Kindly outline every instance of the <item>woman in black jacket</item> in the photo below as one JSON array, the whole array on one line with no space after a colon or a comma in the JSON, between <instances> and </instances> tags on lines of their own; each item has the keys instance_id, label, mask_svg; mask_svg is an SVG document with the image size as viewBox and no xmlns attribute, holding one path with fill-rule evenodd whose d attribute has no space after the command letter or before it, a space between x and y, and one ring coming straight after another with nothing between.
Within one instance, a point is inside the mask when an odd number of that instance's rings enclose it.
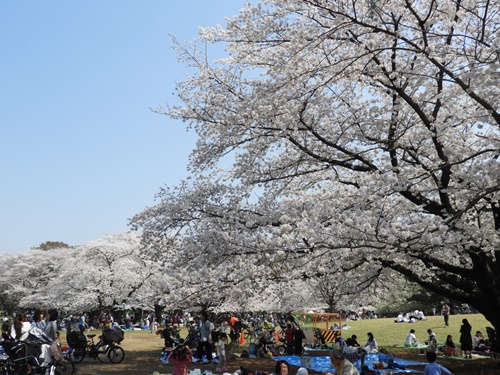
<instances>
[{"instance_id":1,"label":"woman in black jacket","mask_svg":"<svg viewBox=\"0 0 500 375\"><path fill-rule=\"evenodd\" d=\"M471 332L472 328L467 319L464 318L462 322L463 323L460 329L460 343L462 352L465 358L473 358L471 357L472 345L473 345Z\"/></svg>"}]
</instances>

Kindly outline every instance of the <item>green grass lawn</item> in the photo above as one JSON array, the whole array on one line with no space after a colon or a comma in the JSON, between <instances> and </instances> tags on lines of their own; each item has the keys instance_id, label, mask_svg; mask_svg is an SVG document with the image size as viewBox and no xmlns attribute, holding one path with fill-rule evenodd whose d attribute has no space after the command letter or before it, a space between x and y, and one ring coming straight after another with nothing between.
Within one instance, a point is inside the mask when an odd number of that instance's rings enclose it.
<instances>
[{"instance_id":1,"label":"green grass lawn","mask_svg":"<svg viewBox=\"0 0 500 375\"><path fill-rule=\"evenodd\" d=\"M487 338L485 327L492 326L481 314L468 314L466 315L451 315L449 320L450 326L445 328L444 324L444 320L442 316L430 316L424 321L418 321L414 323L395 323L393 318L381 318L356 321L342 321L351 328L342 330L342 337L347 338L354 334L358 336L358 342L363 346L366 342L368 332L372 332L377 341L379 347L385 347L389 348L398 345L403 345L406 336L411 329L415 329L417 337L422 344L428 338L427 329L431 328L436 333L439 344L443 344L448 334L452 335L454 340L457 345L459 344L460 328L463 318L467 318L472 327L472 336L478 330L482 332ZM125 335L146 335L150 331L129 331ZM302 325L307 331L311 331L312 323ZM186 337L188 331L181 329L181 337ZM155 335L153 341L162 341L159 337ZM326 325L322 324L317 327L324 329ZM246 341L244 347L248 345Z\"/></svg>"},{"instance_id":2,"label":"green grass lawn","mask_svg":"<svg viewBox=\"0 0 500 375\"><path fill-rule=\"evenodd\" d=\"M354 334L358 336L358 342L363 346L366 342L368 332L372 332L377 342L379 347L391 347L404 344L405 338L411 329L415 329L415 334L421 343L428 339L427 329L432 329L436 334L439 343L444 343L448 334L451 334L456 344L459 344L460 331L460 327L462 323L462 318L467 318L472 327L472 337L478 329L487 338L485 327L493 325L480 314L469 314L465 315L450 315L449 323L450 327L445 327L443 316L430 316L424 321L418 321L414 323L395 323L393 318L388 318L372 319L357 321L345 321L344 323L352 328L343 331L341 335L345 338L349 337Z\"/></svg>"}]
</instances>

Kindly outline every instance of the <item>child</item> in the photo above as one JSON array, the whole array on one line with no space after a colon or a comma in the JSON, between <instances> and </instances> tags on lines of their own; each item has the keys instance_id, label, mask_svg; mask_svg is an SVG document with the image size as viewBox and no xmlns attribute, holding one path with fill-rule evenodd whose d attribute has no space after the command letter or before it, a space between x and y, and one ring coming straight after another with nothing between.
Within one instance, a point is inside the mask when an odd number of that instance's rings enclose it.
<instances>
[{"instance_id":1,"label":"child","mask_svg":"<svg viewBox=\"0 0 500 375\"><path fill-rule=\"evenodd\" d=\"M171 352L168 358L168 362L172 362L174 365L172 372L173 375L187 375L187 364L192 362L192 353L188 345L179 345Z\"/></svg>"},{"instance_id":2,"label":"child","mask_svg":"<svg viewBox=\"0 0 500 375\"><path fill-rule=\"evenodd\" d=\"M431 340L428 345L428 351L431 351L437 353L438 351L438 344L435 336L431 336Z\"/></svg>"},{"instance_id":3,"label":"child","mask_svg":"<svg viewBox=\"0 0 500 375\"><path fill-rule=\"evenodd\" d=\"M448 335L445 343L444 344L444 351L445 355L450 356L456 356L457 354L456 349L456 345L453 341L452 339L452 335Z\"/></svg>"},{"instance_id":4,"label":"child","mask_svg":"<svg viewBox=\"0 0 500 375\"><path fill-rule=\"evenodd\" d=\"M441 375L443 374L448 375L452 375L450 371L441 365L435 362L436 360L437 354L434 352L426 352L426 357L429 362L426 366L424 371L424 375Z\"/></svg>"},{"instance_id":5,"label":"child","mask_svg":"<svg viewBox=\"0 0 500 375\"><path fill-rule=\"evenodd\" d=\"M227 335L224 333L220 333L218 342L217 343L217 348L218 366L215 371L219 372L228 371L226 367L226 359L225 348L225 344L227 340Z\"/></svg>"}]
</instances>

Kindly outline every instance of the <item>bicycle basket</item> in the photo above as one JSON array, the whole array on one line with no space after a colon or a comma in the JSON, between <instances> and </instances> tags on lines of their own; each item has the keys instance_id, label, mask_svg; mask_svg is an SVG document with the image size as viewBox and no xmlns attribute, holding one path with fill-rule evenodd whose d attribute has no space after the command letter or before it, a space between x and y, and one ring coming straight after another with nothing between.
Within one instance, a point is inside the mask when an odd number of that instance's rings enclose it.
<instances>
[{"instance_id":1,"label":"bicycle basket","mask_svg":"<svg viewBox=\"0 0 500 375\"><path fill-rule=\"evenodd\" d=\"M114 327L116 328L110 328L103 331L102 339L105 345L106 344L111 344L112 342L119 343L124 339L124 332L119 328Z\"/></svg>"}]
</instances>

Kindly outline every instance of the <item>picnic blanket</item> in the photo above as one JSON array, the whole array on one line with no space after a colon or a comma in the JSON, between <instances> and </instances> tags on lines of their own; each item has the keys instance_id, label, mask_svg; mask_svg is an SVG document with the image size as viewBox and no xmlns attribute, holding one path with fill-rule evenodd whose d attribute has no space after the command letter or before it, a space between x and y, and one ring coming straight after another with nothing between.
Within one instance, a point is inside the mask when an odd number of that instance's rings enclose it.
<instances>
[{"instance_id":1,"label":"picnic blanket","mask_svg":"<svg viewBox=\"0 0 500 375\"><path fill-rule=\"evenodd\" d=\"M301 365L301 357L297 356L278 356L272 358L275 360L285 360L290 364L299 367L304 367L319 372L330 372L334 373L335 369L331 364L329 356L321 357L311 357L311 366L305 366ZM419 362L398 358L394 358L394 362L395 364L406 367L403 369L392 369L392 373L422 373L424 370L420 370L405 368L408 366L424 366L427 362ZM364 362L370 369L382 374L383 374L389 370L380 370L374 369L373 364L379 362L384 362L388 356L383 354L366 354ZM360 366L360 362L358 362L358 366Z\"/></svg>"}]
</instances>

